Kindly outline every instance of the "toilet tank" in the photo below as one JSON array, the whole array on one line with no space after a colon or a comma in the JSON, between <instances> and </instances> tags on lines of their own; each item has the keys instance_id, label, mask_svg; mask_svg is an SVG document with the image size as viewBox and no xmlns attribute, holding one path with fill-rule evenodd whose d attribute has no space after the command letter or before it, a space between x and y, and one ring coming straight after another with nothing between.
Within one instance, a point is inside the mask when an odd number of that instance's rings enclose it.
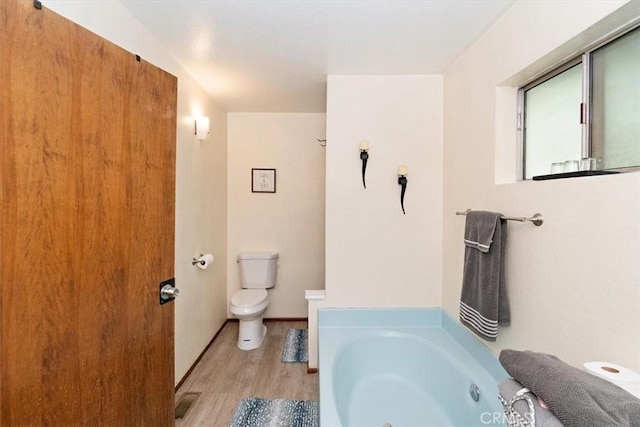
<instances>
[{"instance_id":1,"label":"toilet tank","mask_svg":"<svg viewBox=\"0 0 640 427\"><path fill-rule=\"evenodd\" d=\"M265 252L255 253L243 253L239 254L237 259L240 269L240 273L241 287L245 289L263 289L275 287L276 282L278 254L277 252Z\"/></svg>"}]
</instances>

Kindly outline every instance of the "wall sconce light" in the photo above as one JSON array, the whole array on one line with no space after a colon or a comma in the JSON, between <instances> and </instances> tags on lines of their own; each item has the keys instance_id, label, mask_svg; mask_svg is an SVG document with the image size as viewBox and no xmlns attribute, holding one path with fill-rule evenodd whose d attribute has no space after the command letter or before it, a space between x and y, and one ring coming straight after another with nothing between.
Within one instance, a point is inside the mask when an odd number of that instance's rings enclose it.
<instances>
[{"instance_id":1,"label":"wall sconce light","mask_svg":"<svg viewBox=\"0 0 640 427\"><path fill-rule=\"evenodd\" d=\"M397 170L398 180L398 184L401 185L401 197L400 197L403 214L407 214L405 213L404 204L404 197L406 189L407 184L407 180L406 176L408 173L408 169L406 165L401 165Z\"/></svg>"},{"instance_id":2,"label":"wall sconce light","mask_svg":"<svg viewBox=\"0 0 640 427\"><path fill-rule=\"evenodd\" d=\"M204 117L199 117L195 119L194 126L194 133L198 140L207 140L210 129L210 121L208 117Z\"/></svg>"},{"instance_id":3,"label":"wall sconce light","mask_svg":"<svg viewBox=\"0 0 640 427\"><path fill-rule=\"evenodd\" d=\"M369 145L368 141L364 140L362 140L359 144L360 156L361 161L362 159L362 179L364 188L366 189L365 175L366 171L367 162L369 155L368 156Z\"/></svg>"}]
</instances>

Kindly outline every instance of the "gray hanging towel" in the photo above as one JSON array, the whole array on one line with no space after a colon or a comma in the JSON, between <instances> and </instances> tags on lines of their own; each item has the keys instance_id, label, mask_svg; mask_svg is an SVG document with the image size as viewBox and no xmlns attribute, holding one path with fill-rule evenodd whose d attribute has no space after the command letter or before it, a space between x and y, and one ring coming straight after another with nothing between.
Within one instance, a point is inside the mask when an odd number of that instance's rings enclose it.
<instances>
[{"instance_id":1,"label":"gray hanging towel","mask_svg":"<svg viewBox=\"0 0 640 427\"><path fill-rule=\"evenodd\" d=\"M502 214L493 212L477 211L472 211L467 214L464 234L465 254L460 309L460 319L462 324L466 326L477 335L488 341L496 341L498 330L498 325L505 326L510 324L510 312L505 283L504 261L507 233L507 225L505 220L501 220Z\"/></svg>"}]
</instances>

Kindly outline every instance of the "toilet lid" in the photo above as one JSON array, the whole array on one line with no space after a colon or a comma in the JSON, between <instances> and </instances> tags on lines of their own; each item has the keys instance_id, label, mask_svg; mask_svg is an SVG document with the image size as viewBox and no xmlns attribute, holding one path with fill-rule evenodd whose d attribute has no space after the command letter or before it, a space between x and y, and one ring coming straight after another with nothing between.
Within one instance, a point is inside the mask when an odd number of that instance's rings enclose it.
<instances>
[{"instance_id":1,"label":"toilet lid","mask_svg":"<svg viewBox=\"0 0 640 427\"><path fill-rule=\"evenodd\" d=\"M235 292L232 296L231 304L238 307L248 307L258 305L262 303L267 300L268 294L265 289L246 289Z\"/></svg>"}]
</instances>

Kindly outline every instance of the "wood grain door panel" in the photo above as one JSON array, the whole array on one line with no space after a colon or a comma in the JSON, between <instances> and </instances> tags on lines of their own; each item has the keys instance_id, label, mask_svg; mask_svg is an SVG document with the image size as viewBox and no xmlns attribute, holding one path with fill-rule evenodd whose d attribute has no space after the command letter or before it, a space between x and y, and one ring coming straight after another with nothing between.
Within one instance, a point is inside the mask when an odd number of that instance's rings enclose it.
<instances>
[{"instance_id":1,"label":"wood grain door panel","mask_svg":"<svg viewBox=\"0 0 640 427\"><path fill-rule=\"evenodd\" d=\"M1 264L0 407L2 425L109 425L173 425L173 304L158 305L158 283L174 276L174 184L177 81L172 76L46 9L37 10L27 1L3 0L0 5L0 124L1 208L0 249Z\"/></svg>"}]
</instances>

